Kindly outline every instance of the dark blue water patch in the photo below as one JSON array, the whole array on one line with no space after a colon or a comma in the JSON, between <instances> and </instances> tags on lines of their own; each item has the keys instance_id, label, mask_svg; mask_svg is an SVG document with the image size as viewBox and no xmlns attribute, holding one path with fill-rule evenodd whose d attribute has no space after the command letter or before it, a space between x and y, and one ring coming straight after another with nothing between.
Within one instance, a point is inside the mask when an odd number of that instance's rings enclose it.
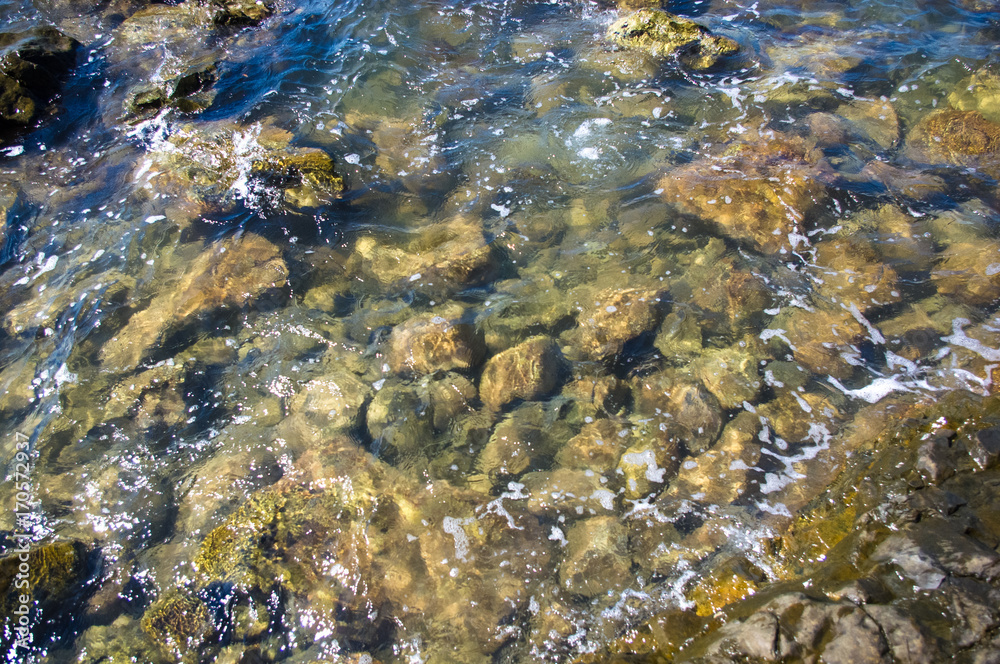
<instances>
[{"instance_id":1,"label":"dark blue water patch","mask_svg":"<svg viewBox=\"0 0 1000 664\"><path fill-rule=\"evenodd\" d=\"M37 215L37 208L29 203L24 196L19 194L8 211L5 227L2 234L2 245L0 245L0 273L24 258L22 251L22 247L28 236L29 229L34 226L34 220Z\"/></svg>"}]
</instances>

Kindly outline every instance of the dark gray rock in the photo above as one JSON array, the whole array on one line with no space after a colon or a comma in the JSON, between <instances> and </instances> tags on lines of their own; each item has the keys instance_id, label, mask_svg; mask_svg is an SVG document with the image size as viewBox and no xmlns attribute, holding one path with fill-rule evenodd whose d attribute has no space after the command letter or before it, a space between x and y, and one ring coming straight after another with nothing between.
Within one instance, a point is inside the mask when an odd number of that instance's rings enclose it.
<instances>
[{"instance_id":1,"label":"dark gray rock","mask_svg":"<svg viewBox=\"0 0 1000 664\"><path fill-rule=\"evenodd\" d=\"M44 105L51 101L58 92L66 76L75 63L80 44L74 39L65 35L54 27L44 26L21 32L0 32L0 132L7 133L29 127L37 120Z\"/></svg>"}]
</instances>

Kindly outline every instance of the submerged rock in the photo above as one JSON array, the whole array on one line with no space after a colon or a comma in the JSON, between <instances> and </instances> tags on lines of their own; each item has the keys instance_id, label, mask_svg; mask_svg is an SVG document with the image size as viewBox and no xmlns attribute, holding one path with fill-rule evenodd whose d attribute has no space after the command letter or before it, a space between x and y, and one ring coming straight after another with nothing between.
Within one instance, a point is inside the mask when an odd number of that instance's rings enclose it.
<instances>
[{"instance_id":1,"label":"submerged rock","mask_svg":"<svg viewBox=\"0 0 1000 664\"><path fill-rule=\"evenodd\" d=\"M815 270L816 292L832 302L856 306L863 312L878 307L898 303L902 296L900 291L896 272L892 267L880 261L873 247L863 242L837 238L820 242L815 245Z\"/></svg>"},{"instance_id":2,"label":"submerged rock","mask_svg":"<svg viewBox=\"0 0 1000 664\"><path fill-rule=\"evenodd\" d=\"M175 591L168 594L146 610L142 618L141 625L144 632L167 652L183 662L192 662L197 661L192 655L214 631L208 608L200 598L184 591Z\"/></svg>"},{"instance_id":3,"label":"submerged rock","mask_svg":"<svg viewBox=\"0 0 1000 664\"><path fill-rule=\"evenodd\" d=\"M620 46L642 50L656 56L676 56L685 65L694 69L707 69L715 65L722 57L736 53L739 49L738 44L731 39L713 34L706 28L693 21L656 9L641 9L612 23L607 33L607 39Z\"/></svg>"},{"instance_id":4,"label":"submerged rock","mask_svg":"<svg viewBox=\"0 0 1000 664\"><path fill-rule=\"evenodd\" d=\"M263 208L289 208L294 211L330 203L343 195L344 181L338 174L333 160L327 153L315 148L299 148L290 146L291 134L264 122L243 126L226 121L206 124L189 124L174 128L166 141L160 143L137 168L135 178L145 177L162 190L172 192L197 207L232 205L236 199L242 199L252 206Z\"/></svg>"},{"instance_id":5,"label":"submerged rock","mask_svg":"<svg viewBox=\"0 0 1000 664\"><path fill-rule=\"evenodd\" d=\"M557 343L549 337L537 336L494 356L486 364L480 382L480 396L484 404L491 410L498 410L519 399L537 400L551 393L561 383L566 367L566 363Z\"/></svg>"},{"instance_id":6,"label":"submerged rock","mask_svg":"<svg viewBox=\"0 0 1000 664\"><path fill-rule=\"evenodd\" d=\"M668 499L697 501L705 504L725 506L740 498L750 489L750 480L763 475L756 467L762 454L758 438L761 426L759 418L744 410L727 424L715 446L699 455L688 460L681 466L676 478L671 484L666 494Z\"/></svg>"},{"instance_id":7,"label":"submerged rock","mask_svg":"<svg viewBox=\"0 0 1000 664\"><path fill-rule=\"evenodd\" d=\"M394 461L410 458L423 454L434 438L433 425L433 409L430 403L408 385L396 382L391 382L384 385L375 395L368 406L365 420L373 441L372 445L380 454L384 453Z\"/></svg>"},{"instance_id":8,"label":"submerged rock","mask_svg":"<svg viewBox=\"0 0 1000 664\"><path fill-rule=\"evenodd\" d=\"M465 370L475 368L482 360L485 353L485 346L482 333L478 332L473 325L438 315L415 317L393 328L389 341L387 360L392 371L397 373L406 372L429 374L436 371Z\"/></svg>"},{"instance_id":9,"label":"submerged rock","mask_svg":"<svg viewBox=\"0 0 1000 664\"><path fill-rule=\"evenodd\" d=\"M0 131L4 134L29 128L39 117L44 105L51 101L58 91L71 68L75 65L80 43L51 26L43 26L20 32L0 32Z\"/></svg>"},{"instance_id":10,"label":"submerged rock","mask_svg":"<svg viewBox=\"0 0 1000 664\"><path fill-rule=\"evenodd\" d=\"M947 109L930 113L922 118L907 134L906 155L917 162L933 164L945 164L980 170L993 178L1000 173L1000 125L987 119L977 110L966 111Z\"/></svg>"},{"instance_id":11,"label":"submerged rock","mask_svg":"<svg viewBox=\"0 0 1000 664\"><path fill-rule=\"evenodd\" d=\"M648 289L628 288L623 290L607 289L586 298L584 309L579 315L579 329L567 335L573 348L581 350L585 356L595 360L612 359L619 355L627 342L653 330L659 325L665 305L666 289Z\"/></svg>"},{"instance_id":12,"label":"submerged rock","mask_svg":"<svg viewBox=\"0 0 1000 664\"><path fill-rule=\"evenodd\" d=\"M1000 122L1000 76L989 68L984 67L974 73L958 85L948 96L948 103L955 109L962 111L975 111L981 113L986 120L995 123Z\"/></svg>"},{"instance_id":13,"label":"submerged rock","mask_svg":"<svg viewBox=\"0 0 1000 664\"><path fill-rule=\"evenodd\" d=\"M125 326L102 349L101 356L105 367L120 369L134 367L162 338L165 333L173 327L196 319L200 316L224 307L238 308L249 304L266 291L283 287L288 277L288 270L278 247L262 237L254 234L248 234L240 238L228 238L212 245L196 257L171 287L155 297L146 308L133 315Z\"/></svg>"},{"instance_id":14,"label":"submerged rock","mask_svg":"<svg viewBox=\"0 0 1000 664\"><path fill-rule=\"evenodd\" d=\"M184 112L191 112L207 108L215 96L208 90L217 80L216 64L211 61L178 66L170 67L160 71L160 81L146 83L133 87L129 92L124 103L124 111L129 122L140 122L152 117L165 107L172 106Z\"/></svg>"},{"instance_id":15,"label":"submerged rock","mask_svg":"<svg viewBox=\"0 0 1000 664\"><path fill-rule=\"evenodd\" d=\"M789 252L805 241L805 232L809 230L811 213L823 203L827 195L823 180L828 176L829 167L818 153L802 140L788 136L772 135L769 140L734 145L722 157L707 157L668 171L659 182L662 198L683 212L696 215L719 225L724 233L736 239L746 241L765 253Z\"/></svg>"},{"instance_id":16,"label":"submerged rock","mask_svg":"<svg viewBox=\"0 0 1000 664\"><path fill-rule=\"evenodd\" d=\"M940 253L936 264L931 273L931 280L937 287L938 293L971 305L986 305L1000 297L1000 243L992 239L984 238L974 243L957 242L951 244Z\"/></svg>"},{"instance_id":17,"label":"submerged rock","mask_svg":"<svg viewBox=\"0 0 1000 664\"><path fill-rule=\"evenodd\" d=\"M412 240L406 244L398 245L380 241L370 236L360 238L355 245L355 251L348 264L348 269L357 270L388 288L391 294L412 291L443 297L469 287L482 285L496 278L499 266L491 246L484 235L481 224L463 216L457 216L446 221L429 225L412 234Z\"/></svg>"},{"instance_id":18,"label":"submerged rock","mask_svg":"<svg viewBox=\"0 0 1000 664\"><path fill-rule=\"evenodd\" d=\"M360 424L371 394L371 387L349 372L341 370L309 381L292 400L291 409L293 413L301 413L317 424L323 431L331 434L348 432Z\"/></svg>"},{"instance_id":19,"label":"submerged rock","mask_svg":"<svg viewBox=\"0 0 1000 664\"><path fill-rule=\"evenodd\" d=\"M564 467L585 470L591 470L598 473L606 473L615 469L621 454L628 446L631 433L628 425L612 419L601 419L584 426L580 433L568 440L556 455L556 462Z\"/></svg>"},{"instance_id":20,"label":"submerged rock","mask_svg":"<svg viewBox=\"0 0 1000 664\"><path fill-rule=\"evenodd\" d=\"M559 568L560 585L568 592L590 598L602 595L625 584L632 564L627 553L627 530L616 517L592 517L578 522L569 529L566 537L568 541L566 554Z\"/></svg>"},{"instance_id":21,"label":"submerged rock","mask_svg":"<svg viewBox=\"0 0 1000 664\"><path fill-rule=\"evenodd\" d=\"M14 640L23 640L36 645L44 641L51 625L63 626L74 621L73 611L83 599L88 590L86 583L96 570L87 547L80 542L60 541L45 543L32 543L25 539L19 547L16 540L9 540L10 554L0 559L0 607L7 618L6 628L0 638L0 644L5 652L11 652ZM20 615L27 616L24 623L20 622ZM23 630L17 630L19 624L23 626ZM23 606L28 613L22 613Z\"/></svg>"}]
</instances>

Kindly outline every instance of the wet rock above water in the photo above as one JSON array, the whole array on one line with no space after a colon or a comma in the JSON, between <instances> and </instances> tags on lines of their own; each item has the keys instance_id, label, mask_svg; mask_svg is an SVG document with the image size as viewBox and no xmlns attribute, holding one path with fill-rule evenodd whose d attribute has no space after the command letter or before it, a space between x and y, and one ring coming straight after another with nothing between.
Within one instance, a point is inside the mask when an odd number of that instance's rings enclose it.
<instances>
[{"instance_id":1,"label":"wet rock above water","mask_svg":"<svg viewBox=\"0 0 1000 664\"><path fill-rule=\"evenodd\" d=\"M259 235L248 234L240 238L229 238L215 243L199 254L176 280L172 288L154 297L148 306L131 317L126 325L102 350L102 361L106 367L121 368L133 368L147 352L155 347L165 332L171 328L223 307L239 308L246 305L268 290L282 288L287 281L288 269L277 246Z\"/></svg>"},{"instance_id":2,"label":"wet rock above water","mask_svg":"<svg viewBox=\"0 0 1000 664\"><path fill-rule=\"evenodd\" d=\"M480 396L484 404L492 410L497 410L519 399L537 400L551 393L560 384L567 365L557 343L549 337L537 336L494 356L485 365L480 384Z\"/></svg>"},{"instance_id":3,"label":"wet rock above water","mask_svg":"<svg viewBox=\"0 0 1000 664\"><path fill-rule=\"evenodd\" d=\"M23 32L0 32L0 140L6 138L8 134L28 128L39 119L44 107L58 92L66 75L75 64L79 43L53 27L48 26L31 29Z\"/></svg>"},{"instance_id":4,"label":"wet rock above water","mask_svg":"<svg viewBox=\"0 0 1000 664\"><path fill-rule=\"evenodd\" d=\"M148 119L167 106L173 106L184 112L193 112L208 107L215 96L207 91L217 80L216 63L210 61L194 63L184 67L177 66L168 68L165 74L161 71L162 82L140 84L129 91L124 106L125 114L130 122L137 122Z\"/></svg>"},{"instance_id":5,"label":"wet rock above water","mask_svg":"<svg viewBox=\"0 0 1000 664\"><path fill-rule=\"evenodd\" d=\"M740 49L736 42L726 37L714 35L706 28L693 21L657 9L641 9L613 23L606 34L609 41L624 47L638 49L656 56L676 56L684 65L694 69L707 69L715 65L722 57L736 53Z\"/></svg>"}]
</instances>

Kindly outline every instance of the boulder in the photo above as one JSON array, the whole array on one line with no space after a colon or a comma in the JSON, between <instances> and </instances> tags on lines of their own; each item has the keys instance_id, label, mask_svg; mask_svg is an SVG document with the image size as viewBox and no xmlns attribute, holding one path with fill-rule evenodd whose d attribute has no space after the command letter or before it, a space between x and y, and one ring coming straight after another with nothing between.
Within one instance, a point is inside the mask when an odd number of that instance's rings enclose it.
<instances>
[{"instance_id":1,"label":"boulder","mask_svg":"<svg viewBox=\"0 0 1000 664\"><path fill-rule=\"evenodd\" d=\"M622 290L607 289L586 298L585 307L578 317L578 329L568 336L574 348L581 350L586 357L596 360L613 359L619 355L627 342L655 329L660 323L665 302L665 289L653 289L627 288Z\"/></svg>"},{"instance_id":2,"label":"boulder","mask_svg":"<svg viewBox=\"0 0 1000 664\"><path fill-rule=\"evenodd\" d=\"M627 448L631 434L630 428L627 424L609 419L601 419L584 426L579 434L568 440L556 455L556 462L562 467L593 471L603 474L616 469L621 452Z\"/></svg>"},{"instance_id":3,"label":"boulder","mask_svg":"<svg viewBox=\"0 0 1000 664\"><path fill-rule=\"evenodd\" d=\"M804 243L811 213L823 204L827 195L823 182L830 170L820 154L802 140L791 136L772 135L768 140L736 144L719 157L704 157L688 164L671 169L659 181L662 199L674 205L682 212L700 217L717 224L722 232L735 239L747 242L756 249L769 254L791 251Z\"/></svg>"},{"instance_id":4,"label":"boulder","mask_svg":"<svg viewBox=\"0 0 1000 664\"><path fill-rule=\"evenodd\" d=\"M907 136L905 151L906 156L915 161L933 165L948 165L977 169L992 177L1000 175L1000 125L987 119L977 110L966 111L951 109L944 109L927 114L912 128Z\"/></svg>"},{"instance_id":5,"label":"boulder","mask_svg":"<svg viewBox=\"0 0 1000 664\"><path fill-rule=\"evenodd\" d=\"M149 350L153 349L168 330L221 308L239 308L249 304L268 290L281 288L287 283L288 269L278 247L259 235L247 234L241 237L231 237L214 243L201 252L186 268L184 272L170 287L160 291L146 308L134 314L125 326L103 348L101 354L104 365L109 368L124 369L135 366Z\"/></svg>"},{"instance_id":6,"label":"boulder","mask_svg":"<svg viewBox=\"0 0 1000 664\"><path fill-rule=\"evenodd\" d=\"M521 479L528 497L526 508L531 514L551 519L574 520L582 516L614 514L616 496L600 475L592 471L560 468L552 471L538 471L525 474Z\"/></svg>"},{"instance_id":7,"label":"boulder","mask_svg":"<svg viewBox=\"0 0 1000 664\"><path fill-rule=\"evenodd\" d=\"M371 387L351 373L342 370L308 381L291 401L291 413L300 413L323 430L332 434L350 431L360 424L371 394Z\"/></svg>"}]
</instances>

